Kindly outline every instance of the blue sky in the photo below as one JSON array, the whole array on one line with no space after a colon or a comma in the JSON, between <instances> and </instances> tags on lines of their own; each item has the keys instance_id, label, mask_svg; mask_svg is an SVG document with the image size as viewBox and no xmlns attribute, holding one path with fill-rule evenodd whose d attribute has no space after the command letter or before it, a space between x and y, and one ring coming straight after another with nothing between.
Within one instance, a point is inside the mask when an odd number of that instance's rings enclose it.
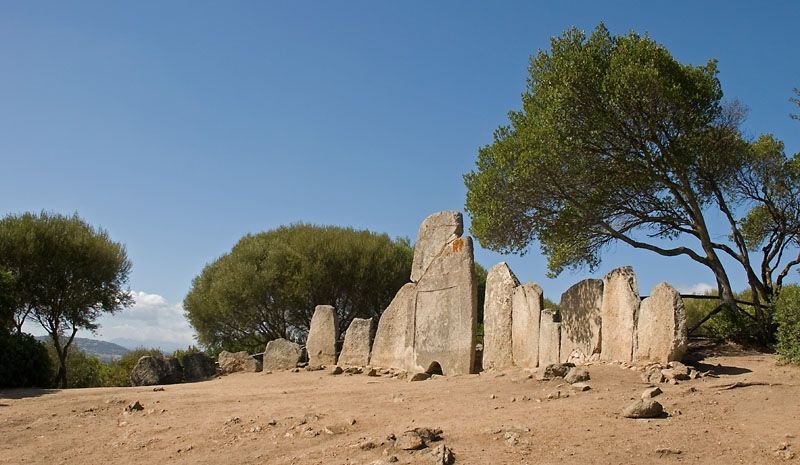
<instances>
[{"instance_id":1,"label":"blue sky","mask_svg":"<svg viewBox=\"0 0 800 465\"><path fill-rule=\"evenodd\" d=\"M79 214L126 244L134 265L130 288L145 297L125 315L104 320L100 336L118 339L140 324L154 328L141 339L185 342L191 333L180 317L180 302L202 266L228 250L243 235L298 221L352 226L414 238L419 222L431 212L464 207L463 173L473 169L478 147L490 143L492 132L520 102L529 56L572 25L589 31L603 20L613 33L647 32L683 62L697 64L716 57L726 97L739 99L751 109L744 128L751 137L769 131L786 142L788 153L800 150L800 123L789 119L791 88L800 86L797 28L800 4L787 1L754 6L747 2L618 2L349 2L0 2L0 214L43 210ZM566 273L554 280L545 278L545 261L534 245L529 255L505 257L479 249L476 259L487 266L507 260L521 280L539 282L554 301L571 283L627 263L635 266L643 295L660 280L685 288L714 281L709 272L685 258L668 259L618 246L609 250L598 273ZM742 277L734 273L735 287L745 286ZM175 334L159 332L172 323Z\"/></svg>"}]
</instances>

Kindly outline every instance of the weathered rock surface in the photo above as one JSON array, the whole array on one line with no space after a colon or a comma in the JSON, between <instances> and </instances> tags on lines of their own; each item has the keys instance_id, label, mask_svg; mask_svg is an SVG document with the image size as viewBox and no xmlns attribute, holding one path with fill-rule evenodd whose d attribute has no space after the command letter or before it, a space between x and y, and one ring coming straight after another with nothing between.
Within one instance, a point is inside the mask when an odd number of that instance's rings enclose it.
<instances>
[{"instance_id":1,"label":"weathered rock surface","mask_svg":"<svg viewBox=\"0 0 800 465\"><path fill-rule=\"evenodd\" d=\"M168 358L148 356L143 356L137 362L130 374L130 381L133 386L145 386L163 384L175 384L182 382L182 368L178 360L172 356Z\"/></svg>"},{"instance_id":2,"label":"weathered rock surface","mask_svg":"<svg viewBox=\"0 0 800 465\"><path fill-rule=\"evenodd\" d=\"M272 370L283 370L295 368L302 357L302 351L300 345L284 339L277 339L268 342L265 349L263 357L263 371L266 372Z\"/></svg>"},{"instance_id":3,"label":"weathered rock surface","mask_svg":"<svg viewBox=\"0 0 800 465\"><path fill-rule=\"evenodd\" d=\"M569 363L551 363L553 364L544 365L540 366L537 375L537 379L542 380L548 380L556 378L561 378L565 377L574 366L573 364Z\"/></svg>"},{"instance_id":4,"label":"weathered rock surface","mask_svg":"<svg viewBox=\"0 0 800 465\"><path fill-rule=\"evenodd\" d=\"M649 297L642 300L637 323L637 335L635 353L635 360L641 362L653 362L664 363L679 360L685 355L688 342L684 305L680 293L667 283L660 283L652 291Z\"/></svg>"},{"instance_id":5,"label":"weathered rock surface","mask_svg":"<svg viewBox=\"0 0 800 465\"><path fill-rule=\"evenodd\" d=\"M415 246L410 280L417 283L435 258L439 255L446 245L462 235L463 231L463 218L461 213L456 211L442 211L433 214L424 219L420 226Z\"/></svg>"},{"instance_id":6,"label":"weathered rock surface","mask_svg":"<svg viewBox=\"0 0 800 465\"><path fill-rule=\"evenodd\" d=\"M662 394L662 390L658 387L652 387L647 389L642 393L641 398L644 399L651 399L658 396L658 395Z\"/></svg>"},{"instance_id":7,"label":"weathered rock surface","mask_svg":"<svg viewBox=\"0 0 800 465\"><path fill-rule=\"evenodd\" d=\"M475 353L474 346L477 315L477 292L474 271L474 263L472 239L468 236L458 238L449 243L437 257L432 260L428 268L417 284L416 291L414 329L414 370L430 372L435 362L439 365L443 375L468 374L473 370Z\"/></svg>"},{"instance_id":8,"label":"weathered rock surface","mask_svg":"<svg viewBox=\"0 0 800 465\"><path fill-rule=\"evenodd\" d=\"M663 413L663 406L658 402L651 399L639 399L624 409L621 416L628 418L653 418L661 416Z\"/></svg>"},{"instance_id":9,"label":"weathered rock surface","mask_svg":"<svg viewBox=\"0 0 800 465\"><path fill-rule=\"evenodd\" d=\"M572 367L568 373L564 376L564 380L568 383L573 384L590 380L590 374L586 369L579 367Z\"/></svg>"},{"instance_id":10,"label":"weathered rock surface","mask_svg":"<svg viewBox=\"0 0 800 465\"><path fill-rule=\"evenodd\" d=\"M561 362L585 363L594 353L600 353L602 320L601 310L603 294L603 281L595 279L586 279L575 284L562 294L559 311L561 318L561 346L560 350Z\"/></svg>"},{"instance_id":11,"label":"weathered rock surface","mask_svg":"<svg viewBox=\"0 0 800 465\"><path fill-rule=\"evenodd\" d=\"M216 376L217 371L215 361L203 352L185 354L181 357L180 362L182 367L183 379L184 382L195 382L205 380Z\"/></svg>"},{"instance_id":12,"label":"weathered rock surface","mask_svg":"<svg viewBox=\"0 0 800 465\"><path fill-rule=\"evenodd\" d=\"M550 309L546 309L541 312L540 332L539 339L539 366L544 366L557 363L561 362L560 353L561 324L558 320L558 316L555 310Z\"/></svg>"},{"instance_id":13,"label":"weathered rock surface","mask_svg":"<svg viewBox=\"0 0 800 465\"><path fill-rule=\"evenodd\" d=\"M258 372L262 370L262 366L261 362L252 357L247 351L234 352L222 351L218 357L218 364L221 372L225 374L236 372Z\"/></svg>"},{"instance_id":14,"label":"weathered rock surface","mask_svg":"<svg viewBox=\"0 0 800 465\"><path fill-rule=\"evenodd\" d=\"M413 342L416 295L416 284L408 283L401 288L380 318L370 357L370 364L374 366L410 369L413 358Z\"/></svg>"},{"instance_id":15,"label":"weathered rock surface","mask_svg":"<svg viewBox=\"0 0 800 465\"><path fill-rule=\"evenodd\" d=\"M338 364L344 366L365 366L369 364L371 346L372 342L372 318L366 319L354 318L347 330L345 334L342 350L338 359Z\"/></svg>"},{"instance_id":16,"label":"weathered rock surface","mask_svg":"<svg viewBox=\"0 0 800 465\"><path fill-rule=\"evenodd\" d=\"M601 309L602 321L601 360L631 362L633 358L633 351L635 342L636 316L640 304L640 300L635 273L631 267L622 267L611 271L603 278L603 295Z\"/></svg>"},{"instance_id":17,"label":"weathered rock surface","mask_svg":"<svg viewBox=\"0 0 800 465\"><path fill-rule=\"evenodd\" d=\"M541 311L543 307L543 291L539 285L532 283L525 283L515 288L512 303L512 352L514 365L521 368L534 368L538 366L539 352L539 342Z\"/></svg>"},{"instance_id":18,"label":"weathered rock surface","mask_svg":"<svg viewBox=\"0 0 800 465\"><path fill-rule=\"evenodd\" d=\"M484 370L502 370L514 367L512 347L512 304L515 288L519 286L519 282L514 274L505 262L501 262L491 268L487 274L484 310L484 333L483 366Z\"/></svg>"},{"instance_id":19,"label":"weathered rock surface","mask_svg":"<svg viewBox=\"0 0 800 465\"><path fill-rule=\"evenodd\" d=\"M338 336L338 318L335 308L329 305L317 305L312 318L306 343L306 348L309 360L309 365L335 365L337 360L336 351L336 344Z\"/></svg>"}]
</instances>

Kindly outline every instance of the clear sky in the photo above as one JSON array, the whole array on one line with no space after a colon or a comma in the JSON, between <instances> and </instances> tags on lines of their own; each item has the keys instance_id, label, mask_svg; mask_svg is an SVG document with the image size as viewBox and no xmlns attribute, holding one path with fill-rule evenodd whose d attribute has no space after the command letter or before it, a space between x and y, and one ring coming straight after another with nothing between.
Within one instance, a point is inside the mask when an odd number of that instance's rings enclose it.
<instances>
[{"instance_id":1,"label":"clear sky","mask_svg":"<svg viewBox=\"0 0 800 465\"><path fill-rule=\"evenodd\" d=\"M463 208L465 196L462 174L473 168L478 148L491 142L492 133L519 104L529 56L572 25L589 31L603 20L613 33L647 32L685 63L699 64L717 58L726 98L738 98L751 109L745 128L748 135L771 132L785 141L790 154L800 150L800 123L789 119L791 88L800 86L800 3L793 1L753 3L740 1L488 2L484 1L348 2L189 2L0 2L0 214L45 210L79 214L126 244L134 266L130 284L139 297L136 307L103 322L100 337L185 345L192 335L179 305L202 266L228 250L243 235L294 222L345 225L414 238L420 221L432 211ZM687 259L661 257L619 246L610 249L597 273L566 273L554 280L545 278L545 261L535 245L526 257L503 256L478 249L476 259L487 267L506 260L522 281L537 281L554 301L572 283L628 263L637 271L642 295L660 280L687 289L714 282L710 273ZM735 287L744 288L742 276L734 274Z\"/></svg>"}]
</instances>

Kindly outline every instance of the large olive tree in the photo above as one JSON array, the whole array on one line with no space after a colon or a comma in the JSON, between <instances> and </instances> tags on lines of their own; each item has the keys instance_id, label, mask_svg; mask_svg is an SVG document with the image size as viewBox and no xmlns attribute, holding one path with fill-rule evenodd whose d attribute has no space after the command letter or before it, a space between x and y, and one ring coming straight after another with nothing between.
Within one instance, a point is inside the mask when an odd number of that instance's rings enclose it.
<instances>
[{"instance_id":1,"label":"large olive tree","mask_svg":"<svg viewBox=\"0 0 800 465\"><path fill-rule=\"evenodd\" d=\"M95 320L103 313L113 313L132 303L132 297L126 286L131 266L124 246L111 240L106 231L94 228L76 215L66 216L44 212L39 214L28 213L7 216L0 220L0 267L8 271L13 279L15 325L19 332L26 318L34 318L50 335L59 363L55 382L62 387L67 387L67 354L79 329L96 330Z\"/></svg>"},{"instance_id":2,"label":"large olive tree","mask_svg":"<svg viewBox=\"0 0 800 465\"><path fill-rule=\"evenodd\" d=\"M208 265L194 280L190 291L184 301L187 317L198 334L199 341L212 351L227 350L261 351L267 341L277 338L304 339L316 305L333 305L337 310L340 322L339 330L343 333L354 317L378 317L387 306L399 288L409 280L413 251L408 241L403 239L391 240L388 235L339 227L297 224L243 237L229 252Z\"/></svg>"},{"instance_id":3,"label":"large olive tree","mask_svg":"<svg viewBox=\"0 0 800 465\"><path fill-rule=\"evenodd\" d=\"M788 271L800 262L798 238L800 231L800 158L785 156L783 144L769 135L752 142L745 140L739 130L745 112L738 103L724 103L715 60L699 66L682 64L651 38L632 33L615 37L601 24L589 36L574 28L552 39L550 51L540 51L531 58L527 87L522 96L522 109L509 114L510 123L496 130L493 143L479 150L476 170L465 175L467 192L466 208L472 218L472 231L483 246L498 251L524 253L533 241L539 241L553 276L566 268L597 267L605 247L617 241L668 257L685 256L703 265L714 274L724 307L745 313L755 322L763 343L771 338L773 307ZM738 307L722 257L731 257L748 280L755 304L752 314ZM722 217L723 228L714 232L712 217Z\"/></svg>"}]
</instances>

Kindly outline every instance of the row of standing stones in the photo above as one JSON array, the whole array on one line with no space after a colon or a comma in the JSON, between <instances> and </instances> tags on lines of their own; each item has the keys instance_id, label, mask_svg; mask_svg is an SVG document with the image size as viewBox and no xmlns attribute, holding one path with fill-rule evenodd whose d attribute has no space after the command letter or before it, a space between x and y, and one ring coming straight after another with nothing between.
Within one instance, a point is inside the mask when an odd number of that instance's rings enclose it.
<instances>
[{"instance_id":1,"label":"row of standing stones","mask_svg":"<svg viewBox=\"0 0 800 465\"><path fill-rule=\"evenodd\" d=\"M368 366L451 375L473 373L482 370L530 369L557 363L585 363L598 360L643 364L664 364L681 359L685 355L688 340L683 303L679 293L670 284L660 283L644 300L640 297L634 272L630 267L614 269L601 280L589 279L578 282L561 295L559 310L544 308L542 288L534 283L521 284L506 263L498 263L487 275L484 311L484 339L482 357L476 361L476 340L477 300L472 239L463 235L463 220L460 212L447 211L434 214L425 219L420 227L415 248L410 282L401 288L381 317L373 338L372 319L354 319L345 334L341 352L337 355L338 325L336 309L327 305L316 306L306 344L309 367L332 366ZM303 358L303 347L279 338L268 343L264 353L263 367L265 371L295 368Z\"/></svg>"}]
</instances>

